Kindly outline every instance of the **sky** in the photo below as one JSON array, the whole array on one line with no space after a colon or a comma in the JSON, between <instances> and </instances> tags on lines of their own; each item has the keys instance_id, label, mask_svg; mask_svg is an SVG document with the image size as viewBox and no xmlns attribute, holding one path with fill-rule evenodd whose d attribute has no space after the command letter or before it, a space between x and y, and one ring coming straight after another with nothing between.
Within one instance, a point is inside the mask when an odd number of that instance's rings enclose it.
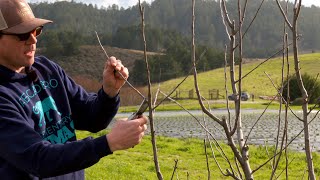
<instances>
[{"instance_id":1,"label":"sky","mask_svg":"<svg viewBox=\"0 0 320 180\"><path fill-rule=\"evenodd\" d=\"M105 6L103 7L108 7L110 5L116 4L120 7L128 8L128 7L136 5L138 2L138 0L73 0L76 2L80 2L88 4L93 4L93 5L97 4L98 7ZM26 1L30 3L45 2L49 2L49 3L57 1L72 1L70 0L28 0ZM154 0L141 0L141 2L145 1L149 3L150 3Z\"/></svg>"},{"instance_id":2,"label":"sky","mask_svg":"<svg viewBox=\"0 0 320 180\"><path fill-rule=\"evenodd\" d=\"M103 7L107 7L110 5L116 4L120 7L128 8L129 7L136 5L138 2L138 0L73 0L76 2L80 2L88 4L93 4L93 5L97 4L98 7L105 6ZM309 7L313 4L314 5L320 7L320 0L302 0L302 4ZM28 0L26 1L30 3L45 2L49 2L62 1L64 0ZM141 2L145 1L149 3L150 3L154 0L141 0ZM289 0L292 2L294 2L294 0ZM65 0L68 1L72 1L70 0Z\"/></svg>"}]
</instances>

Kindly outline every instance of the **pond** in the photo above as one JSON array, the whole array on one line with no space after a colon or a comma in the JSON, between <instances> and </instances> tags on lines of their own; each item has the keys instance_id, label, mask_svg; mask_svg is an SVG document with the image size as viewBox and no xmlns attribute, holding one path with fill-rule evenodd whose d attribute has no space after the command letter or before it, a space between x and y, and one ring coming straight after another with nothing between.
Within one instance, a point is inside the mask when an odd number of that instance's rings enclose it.
<instances>
[{"instance_id":1,"label":"pond","mask_svg":"<svg viewBox=\"0 0 320 180\"><path fill-rule=\"evenodd\" d=\"M177 111L173 112L156 112L154 117L155 131L157 135L181 138L186 138L190 137L197 138L206 138L206 132L199 123L206 126L215 139L221 140L225 140L225 134L222 130L221 126L213 120L205 116L203 116L201 111L190 111L198 120L191 116L186 111ZM242 123L244 135L246 137L254 124L257 122L248 139L248 144L263 145L273 145L276 143L279 120L279 115L278 110L269 110L261 117L262 110L247 109L242 111ZM310 142L312 146L312 151L316 151L320 152L320 115L314 110L309 116L309 120L316 118L309 124ZM294 116L302 117L302 111L294 111L295 115L289 111L288 118L288 142L303 130L303 123ZM303 132L290 144L289 148L294 150L301 151L304 149L304 134ZM228 111L221 109L212 111L216 116L220 118L223 116L228 117ZM280 140L282 136L284 124L284 113L282 112L280 116L281 121L280 126ZM127 117L132 113L119 113L116 118ZM231 124L234 117L234 113L231 113ZM261 115L260 121L257 121ZM234 136L235 140L236 136Z\"/></svg>"}]
</instances>

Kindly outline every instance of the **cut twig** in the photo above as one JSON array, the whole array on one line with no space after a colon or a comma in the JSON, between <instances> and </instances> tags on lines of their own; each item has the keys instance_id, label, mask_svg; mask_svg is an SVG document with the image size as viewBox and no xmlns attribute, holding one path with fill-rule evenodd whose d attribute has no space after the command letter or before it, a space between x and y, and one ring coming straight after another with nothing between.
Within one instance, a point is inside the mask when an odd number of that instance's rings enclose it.
<instances>
[{"instance_id":1,"label":"cut twig","mask_svg":"<svg viewBox=\"0 0 320 180\"><path fill-rule=\"evenodd\" d=\"M99 44L107 58L109 59L109 57L107 53L103 47L103 45L101 43L98 33L95 31L97 39L99 43Z\"/></svg>"}]
</instances>

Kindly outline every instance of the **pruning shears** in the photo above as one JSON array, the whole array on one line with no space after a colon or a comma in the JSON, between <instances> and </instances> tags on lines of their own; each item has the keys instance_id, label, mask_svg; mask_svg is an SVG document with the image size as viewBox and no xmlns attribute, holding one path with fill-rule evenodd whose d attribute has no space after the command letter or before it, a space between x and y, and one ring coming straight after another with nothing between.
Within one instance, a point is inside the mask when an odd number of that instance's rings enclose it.
<instances>
[{"instance_id":1,"label":"pruning shears","mask_svg":"<svg viewBox=\"0 0 320 180\"><path fill-rule=\"evenodd\" d=\"M146 98L144 98L144 99L140 105L139 109L137 110L139 111L137 111L128 117L128 120L132 120L137 118L143 114L146 110L148 107L148 102Z\"/></svg>"}]
</instances>

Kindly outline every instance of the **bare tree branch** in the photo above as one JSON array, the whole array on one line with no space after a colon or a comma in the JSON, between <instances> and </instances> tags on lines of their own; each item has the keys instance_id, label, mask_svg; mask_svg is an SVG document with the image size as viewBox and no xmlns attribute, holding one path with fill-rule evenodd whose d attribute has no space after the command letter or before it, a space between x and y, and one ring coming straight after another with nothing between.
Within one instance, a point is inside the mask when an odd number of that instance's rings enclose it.
<instances>
[{"instance_id":1,"label":"bare tree branch","mask_svg":"<svg viewBox=\"0 0 320 180\"><path fill-rule=\"evenodd\" d=\"M175 92L177 88L185 82L190 75L193 70L193 66L189 71L188 75L179 83L178 83L176 87L172 89L170 93L164 98L155 106L154 107L153 109L155 109L159 106ZM204 50L200 56L197 62L198 63L203 57L207 51L208 50Z\"/></svg>"},{"instance_id":2,"label":"bare tree branch","mask_svg":"<svg viewBox=\"0 0 320 180\"><path fill-rule=\"evenodd\" d=\"M139 7L141 18L141 30L144 46L144 58L146 66L147 71L148 83L148 95L149 115L149 120L151 132L151 140L152 142L154 162L156 170L157 176L159 180L163 180L163 177L160 168L158 159L156 142L154 126L153 112L152 103L151 85L150 70L148 61L147 56L147 47L145 33L145 26L144 11L144 7L141 6L141 4L140 0L139 1Z\"/></svg>"},{"instance_id":3,"label":"bare tree branch","mask_svg":"<svg viewBox=\"0 0 320 180\"><path fill-rule=\"evenodd\" d=\"M174 160L175 162L175 164L173 172L171 178L171 180L173 180L174 176L175 173L178 167L178 161L180 160L176 159Z\"/></svg>"},{"instance_id":4,"label":"bare tree branch","mask_svg":"<svg viewBox=\"0 0 320 180\"><path fill-rule=\"evenodd\" d=\"M277 55L282 52L285 48L283 48L281 49L269 57L265 60L259 64L254 68L247 73L241 78L234 83L237 83L240 79L244 79L245 78L250 74L257 69L262 65ZM287 47L291 46L293 43L290 43Z\"/></svg>"},{"instance_id":5,"label":"bare tree branch","mask_svg":"<svg viewBox=\"0 0 320 180\"><path fill-rule=\"evenodd\" d=\"M271 104L276 98L276 96L273 97L273 98L268 104L262 113L252 126L249 131L248 135L246 136L245 145L247 145L247 142L250 136L252 131L256 125L260 120L267 110Z\"/></svg>"},{"instance_id":6,"label":"bare tree branch","mask_svg":"<svg viewBox=\"0 0 320 180\"><path fill-rule=\"evenodd\" d=\"M206 164L208 176L208 180L212 179L211 178L211 174L209 162L208 153L207 152L206 139L204 139L203 143L204 141L204 147L206 159ZM222 170L221 172L223 173Z\"/></svg>"},{"instance_id":7,"label":"bare tree branch","mask_svg":"<svg viewBox=\"0 0 320 180\"><path fill-rule=\"evenodd\" d=\"M310 145L310 141L308 117L308 100L309 96L302 79L301 72L300 62L298 52L299 54L297 40L299 36L298 33L298 18L300 13L301 7L301 0L296 0L294 5L294 9L293 20L291 28L293 41L293 49L294 63L298 86L300 91L301 92L303 101L302 106L303 118L304 132L305 152L307 161L308 169L308 173L310 180L314 180L316 179L314 169L311 146ZM280 10L288 25L290 24L281 7L278 0L277 1L277 3Z\"/></svg>"},{"instance_id":8,"label":"bare tree branch","mask_svg":"<svg viewBox=\"0 0 320 180\"><path fill-rule=\"evenodd\" d=\"M279 1L280 0L276 0L276 2L280 10L280 11L282 14L285 20L285 21L290 29L291 29L292 31L293 27L288 19L288 18L283 9Z\"/></svg>"},{"instance_id":9,"label":"bare tree branch","mask_svg":"<svg viewBox=\"0 0 320 180\"><path fill-rule=\"evenodd\" d=\"M253 19L251 21L249 25L243 34L243 39L244 37L252 25L256 18L259 12L260 11L263 4L265 0L261 0L263 1L261 2L259 7L255 14Z\"/></svg>"},{"instance_id":10,"label":"bare tree branch","mask_svg":"<svg viewBox=\"0 0 320 180\"><path fill-rule=\"evenodd\" d=\"M304 130L306 128L303 128L297 135L290 139L292 140L288 141L290 142L286 144L287 145L283 147L280 151L270 158L265 162L259 166L254 170L253 169L252 174L254 174L256 172L269 162L276 156L283 151L289 147L289 144L290 146L293 142L293 141L297 139L297 137L299 137ZM315 119L316 118L312 119L312 120L308 122L308 125L312 123Z\"/></svg>"},{"instance_id":11,"label":"bare tree branch","mask_svg":"<svg viewBox=\"0 0 320 180\"><path fill-rule=\"evenodd\" d=\"M224 58L225 62L224 69L224 76L225 80L224 82L226 98L226 103L228 115L228 121L229 131L231 131L231 117L229 103L228 96L229 92L228 94L227 81L227 44L225 47L225 51L224 55L225 54Z\"/></svg>"},{"instance_id":12,"label":"bare tree branch","mask_svg":"<svg viewBox=\"0 0 320 180\"><path fill-rule=\"evenodd\" d=\"M127 84L134 90L143 98L145 98L145 96L130 83L122 74L118 72L118 73ZM102 45L99 37L97 32L95 30L96 36L97 38L101 48L103 51L106 57L109 59L109 57L107 53Z\"/></svg>"}]
</instances>

